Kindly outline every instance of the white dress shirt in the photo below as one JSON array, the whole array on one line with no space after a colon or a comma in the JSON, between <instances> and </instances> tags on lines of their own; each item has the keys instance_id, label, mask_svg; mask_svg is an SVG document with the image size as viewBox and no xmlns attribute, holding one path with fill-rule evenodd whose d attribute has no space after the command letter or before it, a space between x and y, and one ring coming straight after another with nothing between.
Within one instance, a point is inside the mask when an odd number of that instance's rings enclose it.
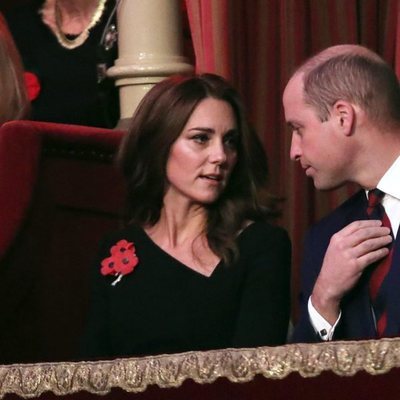
<instances>
[{"instance_id":1,"label":"white dress shirt","mask_svg":"<svg viewBox=\"0 0 400 400\"><path fill-rule=\"evenodd\" d=\"M382 204L390 221L394 237L396 238L400 222L400 155L377 184L377 188L384 192L385 196L383 197ZM327 341L332 339L336 327L341 317L341 312L338 318L334 325L332 325L321 316L314 307L311 301L311 296L308 301L308 311L311 323L316 333L318 333L322 340ZM366 195L368 196L368 191L366 191Z\"/></svg>"}]
</instances>

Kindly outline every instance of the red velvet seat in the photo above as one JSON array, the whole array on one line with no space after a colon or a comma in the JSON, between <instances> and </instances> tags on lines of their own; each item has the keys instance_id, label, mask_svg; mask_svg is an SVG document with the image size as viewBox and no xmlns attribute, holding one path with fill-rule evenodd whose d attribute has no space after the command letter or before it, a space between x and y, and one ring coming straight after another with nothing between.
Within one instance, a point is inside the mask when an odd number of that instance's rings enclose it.
<instances>
[{"instance_id":1,"label":"red velvet seat","mask_svg":"<svg viewBox=\"0 0 400 400\"><path fill-rule=\"evenodd\" d=\"M0 302L1 306L0 331L0 363L66 360L74 357L81 332L88 300L89 286L88 275L101 237L107 232L118 228L123 205L124 193L123 180L114 165L113 157L124 132L82 126L26 121L12 121L0 127Z\"/></svg>"}]
</instances>

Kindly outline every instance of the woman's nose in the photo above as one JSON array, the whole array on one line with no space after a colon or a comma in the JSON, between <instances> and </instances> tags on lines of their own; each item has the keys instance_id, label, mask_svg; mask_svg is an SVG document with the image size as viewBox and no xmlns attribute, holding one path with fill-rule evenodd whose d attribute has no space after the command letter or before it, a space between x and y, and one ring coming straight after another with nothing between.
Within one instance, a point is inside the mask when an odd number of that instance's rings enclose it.
<instances>
[{"instance_id":1,"label":"woman's nose","mask_svg":"<svg viewBox=\"0 0 400 400\"><path fill-rule=\"evenodd\" d=\"M210 152L209 156L210 162L215 163L221 164L225 162L227 159L227 151L223 143L219 141L215 141L210 147Z\"/></svg>"}]
</instances>

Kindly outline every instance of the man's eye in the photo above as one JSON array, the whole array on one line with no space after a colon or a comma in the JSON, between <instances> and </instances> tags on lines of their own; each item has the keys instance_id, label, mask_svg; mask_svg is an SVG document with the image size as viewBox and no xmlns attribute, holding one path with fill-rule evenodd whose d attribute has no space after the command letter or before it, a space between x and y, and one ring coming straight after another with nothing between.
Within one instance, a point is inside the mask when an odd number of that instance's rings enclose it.
<instances>
[{"instance_id":1,"label":"man's eye","mask_svg":"<svg viewBox=\"0 0 400 400\"><path fill-rule=\"evenodd\" d=\"M301 128L299 127L293 127L291 128L292 134L301 135Z\"/></svg>"}]
</instances>

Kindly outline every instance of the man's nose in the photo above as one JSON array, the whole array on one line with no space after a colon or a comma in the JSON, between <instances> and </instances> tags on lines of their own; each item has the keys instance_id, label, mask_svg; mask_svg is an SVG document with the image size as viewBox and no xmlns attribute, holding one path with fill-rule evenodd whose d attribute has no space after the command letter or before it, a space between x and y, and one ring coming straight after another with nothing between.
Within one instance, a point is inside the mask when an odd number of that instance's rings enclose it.
<instances>
[{"instance_id":1,"label":"man's nose","mask_svg":"<svg viewBox=\"0 0 400 400\"><path fill-rule=\"evenodd\" d=\"M299 138L295 135L293 133L291 141L290 153L290 157L292 161L297 161L300 159L301 155L301 148Z\"/></svg>"}]
</instances>

